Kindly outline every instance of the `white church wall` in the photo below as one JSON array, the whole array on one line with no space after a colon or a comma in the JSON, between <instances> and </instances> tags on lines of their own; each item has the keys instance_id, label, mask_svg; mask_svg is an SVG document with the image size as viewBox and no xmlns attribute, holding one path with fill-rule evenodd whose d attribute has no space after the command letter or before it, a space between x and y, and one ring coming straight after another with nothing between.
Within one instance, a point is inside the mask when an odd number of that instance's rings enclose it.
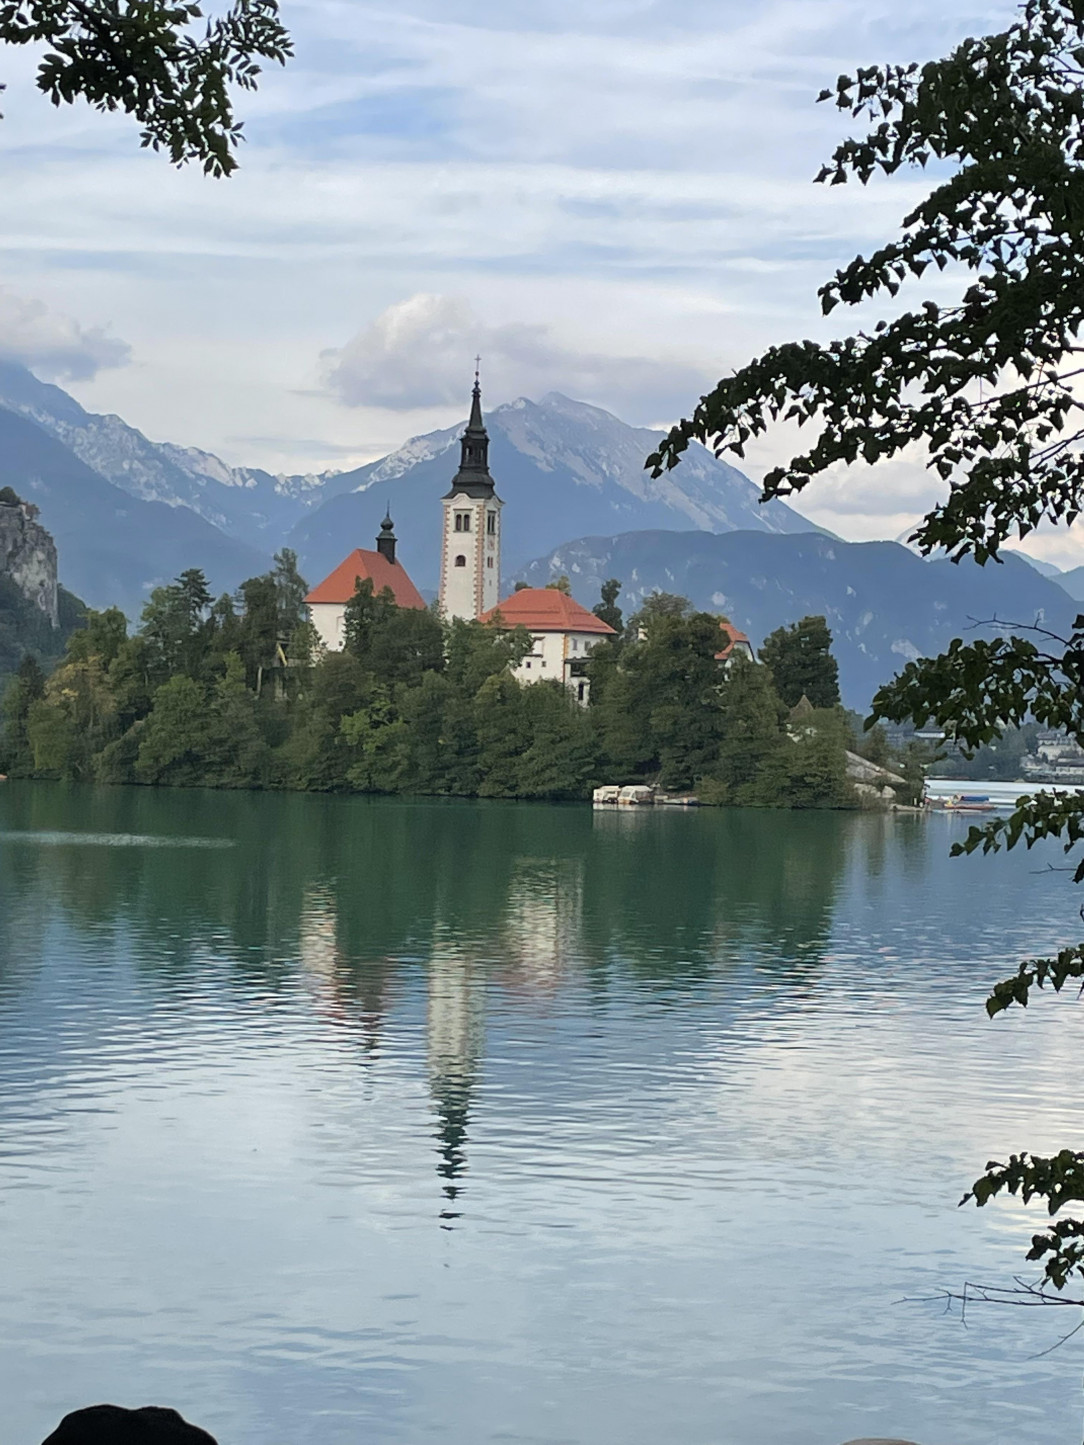
<instances>
[{"instance_id":1,"label":"white church wall","mask_svg":"<svg viewBox=\"0 0 1084 1445\"><path fill-rule=\"evenodd\" d=\"M309 605L309 610L312 624L316 630L324 647L331 651L341 650L345 643L345 604L314 603Z\"/></svg>"}]
</instances>

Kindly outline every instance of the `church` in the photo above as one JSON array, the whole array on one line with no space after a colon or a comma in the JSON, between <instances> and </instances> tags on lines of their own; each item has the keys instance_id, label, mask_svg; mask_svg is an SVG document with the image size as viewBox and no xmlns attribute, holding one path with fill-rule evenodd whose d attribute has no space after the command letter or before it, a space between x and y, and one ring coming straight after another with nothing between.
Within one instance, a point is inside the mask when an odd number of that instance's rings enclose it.
<instances>
[{"instance_id":1,"label":"church","mask_svg":"<svg viewBox=\"0 0 1084 1445\"><path fill-rule=\"evenodd\" d=\"M443 517L438 604L443 618L492 622L499 618L508 626L523 625L532 636L532 651L513 671L524 684L553 678L568 686L580 703L587 703L587 682L576 665L599 640L615 634L612 628L565 593L549 588L521 588L501 602L500 590L502 502L489 469L489 440L482 414L480 381L476 372L469 420L460 442L460 465L441 501ZM394 527L389 513L385 518L374 551L356 549L305 598L313 624L326 650L342 650L345 640L345 611L359 581L370 580L376 593L388 587L400 607L425 608L424 600L396 556Z\"/></svg>"}]
</instances>

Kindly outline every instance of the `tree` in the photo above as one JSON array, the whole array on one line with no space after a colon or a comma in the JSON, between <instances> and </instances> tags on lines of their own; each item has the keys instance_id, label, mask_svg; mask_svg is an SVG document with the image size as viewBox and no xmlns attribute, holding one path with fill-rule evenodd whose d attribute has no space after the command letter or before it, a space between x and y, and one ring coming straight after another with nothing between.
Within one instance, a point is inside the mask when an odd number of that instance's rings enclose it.
<instances>
[{"instance_id":1,"label":"tree","mask_svg":"<svg viewBox=\"0 0 1084 1445\"><path fill-rule=\"evenodd\" d=\"M1079 338L1084 312L1084 0L1026 0L1017 22L1001 34L965 40L949 57L925 65L867 67L835 83L835 104L872 128L840 145L817 179L835 185L930 165L939 179L904 220L900 234L839 270L820 291L821 309L890 300L932 265L960 279L962 295L954 304L926 300L841 340L778 345L718 384L648 461L656 474L674 465L694 437L741 456L746 443L780 420L796 421L814 434L810 446L764 478L765 499L798 493L834 465L877 461L919 448L948 489L913 535L920 549L995 562L1003 542L1049 523L1074 521L1084 506L1084 410L1079 396ZM942 657L910 663L874 700L874 717L939 724L948 739L971 752L1031 718L1084 742L1084 616L1067 639L1042 634L953 642ZM1084 1152L1066 1149L1046 1158L1023 1152L989 1166L968 1196L982 1206L1001 1191L1044 1202L1055 1222L1033 1239L1028 1258L1043 1262L1046 1284L1057 1290L1084 1277L1084 1220L1061 1215L1066 1206L1084 1202ZM973 830L957 853L1057 838L1070 850L1084 837L1084 805L1074 796L1038 794L1007 818ZM1061 988L1084 977L1084 944L1029 962L991 991L988 1012L1027 1004L1032 988Z\"/></svg>"},{"instance_id":2,"label":"tree","mask_svg":"<svg viewBox=\"0 0 1084 1445\"><path fill-rule=\"evenodd\" d=\"M274 566L271 575L275 585L278 609L278 625L280 638L289 639L297 628L306 622L306 610L304 600L310 590L307 581L299 574L297 553L286 547L274 555Z\"/></svg>"},{"instance_id":3,"label":"tree","mask_svg":"<svg viewBox=\"0 0 1084 1445\"><path fill-rule=\"evenodd\" d=\"M212 601L204 575L199 569L189 569L180 575L174 583L154 589L143 609L140 633L149 645L149 666L162 681L181 671L193 677L202 672L205 662L207 613Z\"/></svg>"},{"instance_id":4,"label":"tree","mask_svg":"<svg viewBox=\"0 0 1084 1445\"><path fill-rule=\"evenodd\" d=\"M194 679L184 674L178 674L162 685L157 691L152 712L147 720L138 750L136 772L141 781L158 784L197 785L204 781L207 758L213 747L213 721L206 689Z\"/></svg>"},{"instance_id":5,"label":"tree","mask_svg":"<svg viewBox=\"0 0 1084 1445\"><path fill-rule=\"evenodd\" d=\"M4 731L0 753L0 769L16 775L25 775L33 770L33 754L28 732L28 721L31 708L43 696L45 688L45 674L37 661L30 653L23 658L4 696L3 704Z\"/></svg>"},{"instance_id":6,"label":"tree","mask_svg":"<svg viewBox=\"0 0 1084 1445\"><path fill-rule=\"evenodd\" d=\"M813 711L796 736L785 733L779 745L767 754L760 769L745 791L742 802L763 806L784 806L796 809L854 807L856 799L846 773L847 725L841 710L833 708Z\"/></svg>"},{"instance_id":7,"label":"tree","mask_svg":"<svg viewBox=\"0 0 1084 1445\"><path fill-rule=\"evenodd\" d=\"M722 695L717 759L705 779L697 780L705 801L741 804L749 801L758 778L767 762L784 744L783 721L784 709L772 684L772 676L768 669L741 656L735 657L727 673ZM771 801L785 801L778 796Z\"/></svg>"},{"instance_id":8,"label":"tree","mask_svg":"<svg viewBox=\"0 0 1084 1445\"><path fill-rule=\"evenodd\" d=\"M797 622L774 631L766 638L760 650L761 662L770 668L776 689L787 708L793 708L805 695L814 708L829 708L839 704L838 665L831 652L832 637L824 616L807 616Z\"/></svg>"},{"instance_id":9,"label":"tree","mask_svg":"<svg viewBox=\"0 0 1084 1445\"><path fill-rule=\"evenodd\" d=\"M99 111L125 111L142 124L141 145L166 152L174 165L197 160L207 173L224 177L236 168L235 152L243 133L233 111L229 88L255 90L262 60L283 63L292 52L290 38L280 23L277 0L238 0L226 13L197 27L205 12L195 0L0 0L0 43L45 47L37 74L37 87L57 105L82 98Z\"/></svg>"},{"instance_id":10,"label":"tree","mask_svg":"<svg viewBox=\"0 0 1084 1445\"><path fill-rule=\"evenodd\" d=\"M618 663L611 657L592 658L587 668L592 682L592 709L603 752L613 769L622 774L657 775L664 788L687 788L711 768L717 752L723 672L715 657L720 647L719 619L711 614L693 611L687 599L672 594L653 594L630 622Z\"/></svg>"},{"instance_id":11,"label":"tree","mask_svg":"<svg viewBox=\"0 0 1084 1445\"><path fill-rule=\"evenodd\" d=\"M614 629L616 633L621 634L623 626L623 612L617 605L617 599L621 591L621 583L616 579L609 579L602 584L601 591L601 600L593 609L594 615Z\"/></svg>"}]
</instances>

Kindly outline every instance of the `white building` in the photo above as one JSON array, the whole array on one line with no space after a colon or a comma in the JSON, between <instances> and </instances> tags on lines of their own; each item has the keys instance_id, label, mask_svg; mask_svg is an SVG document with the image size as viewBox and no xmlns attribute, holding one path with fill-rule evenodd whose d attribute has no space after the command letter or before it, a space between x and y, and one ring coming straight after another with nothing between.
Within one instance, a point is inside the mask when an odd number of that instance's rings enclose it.
<instances>
[{"instance_id":1,"label":"white building","mask_svg":"<svg viewBox=\"0 0 1084 1445\"><path fill-rule=\"evenodd\" d=\"M354 597L358 581L369 579L372 583L375 596L389 588L398 607L424 609L426 604L396 556L396 543L391 516L387 515L382 524L375 551L356 549L304 599L310 610L310 617L324 647L333 652L344 648L346 604Z\"/></svg>"},{"instance_id":2,"label":"white building","mask_svg":"<svg viewBox=\"0 0 1084 1445\"><path fill-rule=\"evenodd\" d=\"M461 440L461 466L443 500L443 527L439 599L444 617L474 620L495 606L499 598L501 554L500 547L502 501L495 494L495 484L488 470L488 437L482 420L480 385L476 374L469 422Z\"/></svg>"},{"instance_id":3,"label":"white building","mask_svg":"<svg viewBox=\"0 0 1084 1445\"><path fill-rule=\"evenodd\" d=\"M565 593L555 588L521 588L481 617L483 622L495 621L497 617L509 628L523 625L532 636L533 649L512 672L522 683L555 680L570 688L579 702L587 704L589 684L574 665L585 660L592 647L605 638L615 635L614 629Z\"/></svg>"}]
</instances>

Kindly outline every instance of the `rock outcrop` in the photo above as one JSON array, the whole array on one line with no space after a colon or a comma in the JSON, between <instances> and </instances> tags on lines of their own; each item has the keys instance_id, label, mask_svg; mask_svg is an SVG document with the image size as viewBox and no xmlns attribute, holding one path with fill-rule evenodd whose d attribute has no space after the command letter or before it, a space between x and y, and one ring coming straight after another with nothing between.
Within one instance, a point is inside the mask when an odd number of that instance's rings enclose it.
<instances>
[{"instance_id":1,"label":"rock outcrop","mask_svg":"<svg viewBox=\"0 0 1084 1445\"><path fill-rule=\"evenodd\" d=\"M23 597L47 616L53 628L59 626L57 560L57 550L52 537L37 520L38 509L31 504L21 501L9 487L0 490L0 577L7 577Z\"/></svg>"},{"instance_id":2,"label":"rock outcrop","mask_svg":"<svg viewBox=\"0 0 1084 1445\"><path fill-rule=\"evenodd\" d=\"M67 1414L43 1445L216 1445L214 1438L201 1429L187 1422L173 1409L153 1406L131 1409L106 1404L86 1408Z\"/></svg>"}]
</instances>

